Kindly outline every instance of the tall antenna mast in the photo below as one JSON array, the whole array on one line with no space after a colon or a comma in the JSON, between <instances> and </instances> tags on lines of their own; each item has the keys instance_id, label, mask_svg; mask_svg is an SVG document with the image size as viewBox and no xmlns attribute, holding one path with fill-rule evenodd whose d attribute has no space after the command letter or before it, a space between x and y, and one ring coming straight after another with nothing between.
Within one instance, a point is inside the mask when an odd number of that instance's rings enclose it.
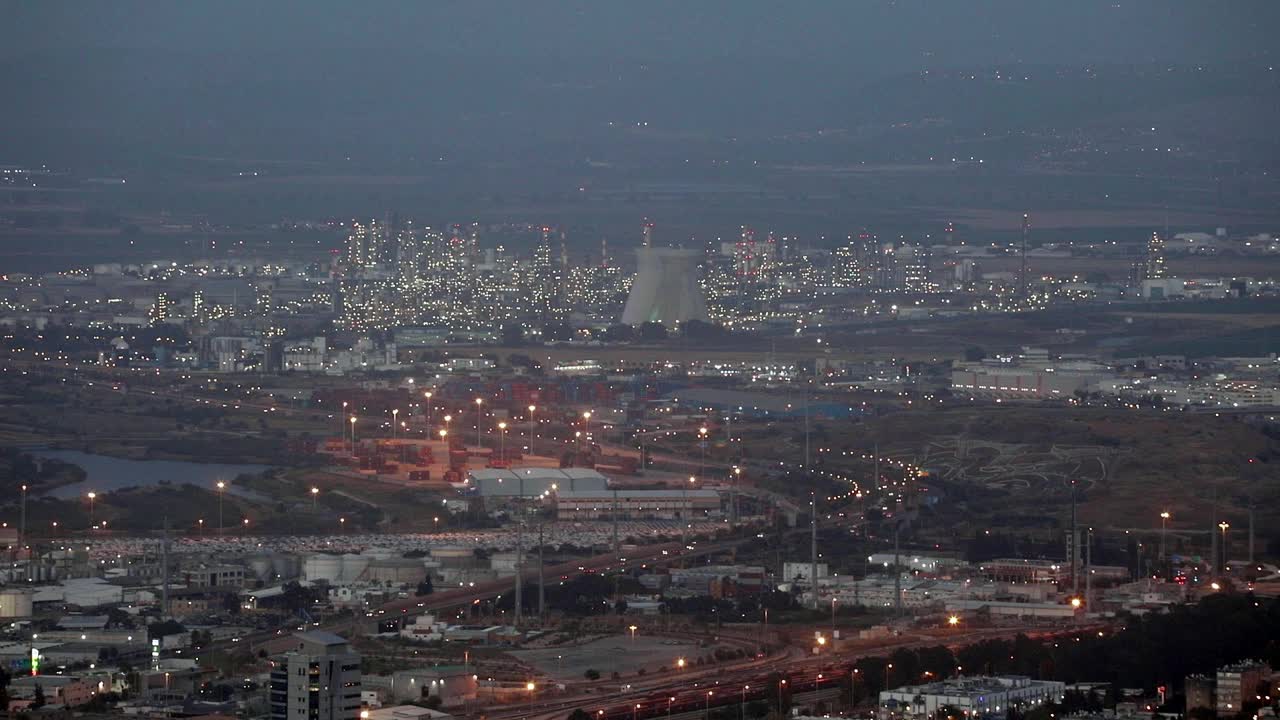
<instances>
[{"instance_id":1,"label":"tall antenna mast","mask_svg":"<svg viewBox=\"0 0 1280 720\"><path fill-rule=\"evenodd\" d=\"M816 611L819 607L817 575L817 524L816 491L811 491L811 557L810 580L813 598L813 606Z\"/></svg>"},{"instance_id":2,"label":"tall antenna mast","mask_svg":"<svg viewBox=\"0 0 1280 720\"><path fill-rule=\"evenodd\" d=\"M1022 231L1021 236L1020 259L1019 292L1024 297L1029 296L1029 282L1027 260L1028 239L1030 223L1029 217L1029 213L1024 213L1022 220Z\"/></svg>"}]
</instances>

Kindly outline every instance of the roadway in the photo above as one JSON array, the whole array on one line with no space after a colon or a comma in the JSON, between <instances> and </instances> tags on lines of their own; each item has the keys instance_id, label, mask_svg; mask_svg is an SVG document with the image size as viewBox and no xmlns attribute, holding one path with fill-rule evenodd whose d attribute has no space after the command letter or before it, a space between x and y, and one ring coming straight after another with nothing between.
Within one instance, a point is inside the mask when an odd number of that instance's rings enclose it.
<instances>
[{"instance_id":1,"label":"roadway","mask_svg":"<svg viewBox=\"0 0 1280 720\"><path fill-rule=\"evenodd\" d=\"M592 683L569 695L557 695L489 708L477 714L489 720L560 720L579 707L598 720L623 720L685 715L698 718L711 708L755 701L775 702L778 689L773 680L775 676L781 679L788 693L794 695L819 693L839 686L843 679L851 674L855 661L867 657L885 657L900 649L916 649L939 645L957 648L987 640L1013 638L1023 633L1049 637L1095 632L1106 625L1090 625L1055 629L1047 632L1036 626L979 629L937 636L919 635L885 643L814 655L792 647L782 655L752 659L740 664L722 664L700 669L639 677L618 688L617 681Z\"/></svg>"}]
</instances>

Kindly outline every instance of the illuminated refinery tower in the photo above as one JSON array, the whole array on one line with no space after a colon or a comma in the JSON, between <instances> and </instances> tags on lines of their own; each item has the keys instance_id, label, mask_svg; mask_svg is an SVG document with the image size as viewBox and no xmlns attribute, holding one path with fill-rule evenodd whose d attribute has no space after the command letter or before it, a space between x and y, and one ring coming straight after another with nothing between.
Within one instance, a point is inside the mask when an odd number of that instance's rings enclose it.
<instances>
[{"instance_id":1,"label":"illuminated refinery tower","mask_svg":"<svg viewBox=\"0 0 1280 720\"><path fill-rule=\"evenodd\" d=\"M1164 252L1165 244L1164 238L1157 232L1153 232L1148 242L1145 272L1145 279L1162 279L1166 277L1166 268Z\"/></svg>"},{"instance_id":2,"label":"illuminated refinery tower","mask_svg":"<svg viewBox=\"0 0 1280 720\"><path fill-rule=\"evenodd\" d=\"M622 324L639 325L649 321L670 325L691 320L708 321L708 316L705 299L699 286L697 275L697 263L703 253L697 250L649 247L637 248L638 268L621 318Z\"/></svg>"}]
</instances>

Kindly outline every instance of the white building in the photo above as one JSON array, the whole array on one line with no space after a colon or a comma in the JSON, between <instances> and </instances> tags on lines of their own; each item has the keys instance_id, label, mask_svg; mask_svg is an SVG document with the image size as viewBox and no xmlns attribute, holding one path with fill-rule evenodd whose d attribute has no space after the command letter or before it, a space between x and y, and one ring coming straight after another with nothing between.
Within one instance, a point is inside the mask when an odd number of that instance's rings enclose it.
<instances>
[{"instance_id":1,"label":"white building","mask_svg":"<svg viewBox=\"0 0 1280 720\"><path fill-rule=\"evenodd\" d=\"M270 720L357 720L361 707L361 683L360 656L351 651L345 639L330 632L315 631L296 634L298 649L277 657L270 675Z\"/></svg>"},{"instance_id":2,"label":"white building","mask_svg":"<svg viewBox=\"0 0 1280 720\"><path fill-rule=\"evenodd\" d=\"M879 696L880 709L883 714L893 717L932 717L941 707L952 707L966 717L1004 717L1011 707L1026 711L1050 702L1062 702L1066 688L1063 682L1035 680L1022 676L980 676L955 678L921 685L907 686L881 692Z\"/></svg>"}]
</instances>

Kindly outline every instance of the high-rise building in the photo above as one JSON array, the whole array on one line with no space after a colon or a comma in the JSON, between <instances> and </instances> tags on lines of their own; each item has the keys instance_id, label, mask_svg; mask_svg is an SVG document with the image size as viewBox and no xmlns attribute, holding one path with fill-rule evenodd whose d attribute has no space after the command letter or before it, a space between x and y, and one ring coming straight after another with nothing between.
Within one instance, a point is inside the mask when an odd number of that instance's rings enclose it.
<instances>
[{"instance_id":1,"label":"high-rise building","mask_svg":"<svg viewBox=\"0 0 1280 720\"><path fill-rule=\"evenodd\" d=\"M900 273L899 287L905 291L919 293L932 292L937 289L932 281L930 272L931 252L929 248L923 246L904 244L895 249L894 254L896 265Z\"/></svg>"},{"instance_id":2,"label":"high-rise building","mask_svg":"<svg viewBox=\"0 0 1280 720\"><path fill-rule=\"evenodd\" d=\"M874 271L877 266L877 247L874 237L864 231L856 236L849 236L846 243L835 250L831 265L831 286L841 288L863 288L871 286L874 277Z\"/></svg>"},{"instance_id":3,"label":"high-rise building","mask_svg":"<svg viewBox=\"0 0 1280 720\"><path fill-rule=\"evenodd\" d=\"M191 318L193 322L202 323L206 318L207 309L204 295L202 290L195 290L192 295L191 310Z\"/></svg>"},{"instance_id":4,"label":"high-rise building","mask_svg":"<svg viewBox=\"0 0 1280 720\"><path fill-rule=\"evenodd\" d=\"M361 657L352 651L344 638L325 631L313 631L293 635L298 642L297 649L273 658L269 694L271 720L358 720L361 704Z\"/></svg>"},{"instance_id":5,"label":"high-rise building","mask_svg":"<svg viewBox=\"0 0 1280 720\"><path fill-rule=\"evenodd\" d=\"M1148 242L1147 247L1145 274L1145 279L1162 279L1166 277L1167 273L1164 253L1165 245L1164 238L1157 232L1153 232Z\"/></svg>"}]
</instances>

